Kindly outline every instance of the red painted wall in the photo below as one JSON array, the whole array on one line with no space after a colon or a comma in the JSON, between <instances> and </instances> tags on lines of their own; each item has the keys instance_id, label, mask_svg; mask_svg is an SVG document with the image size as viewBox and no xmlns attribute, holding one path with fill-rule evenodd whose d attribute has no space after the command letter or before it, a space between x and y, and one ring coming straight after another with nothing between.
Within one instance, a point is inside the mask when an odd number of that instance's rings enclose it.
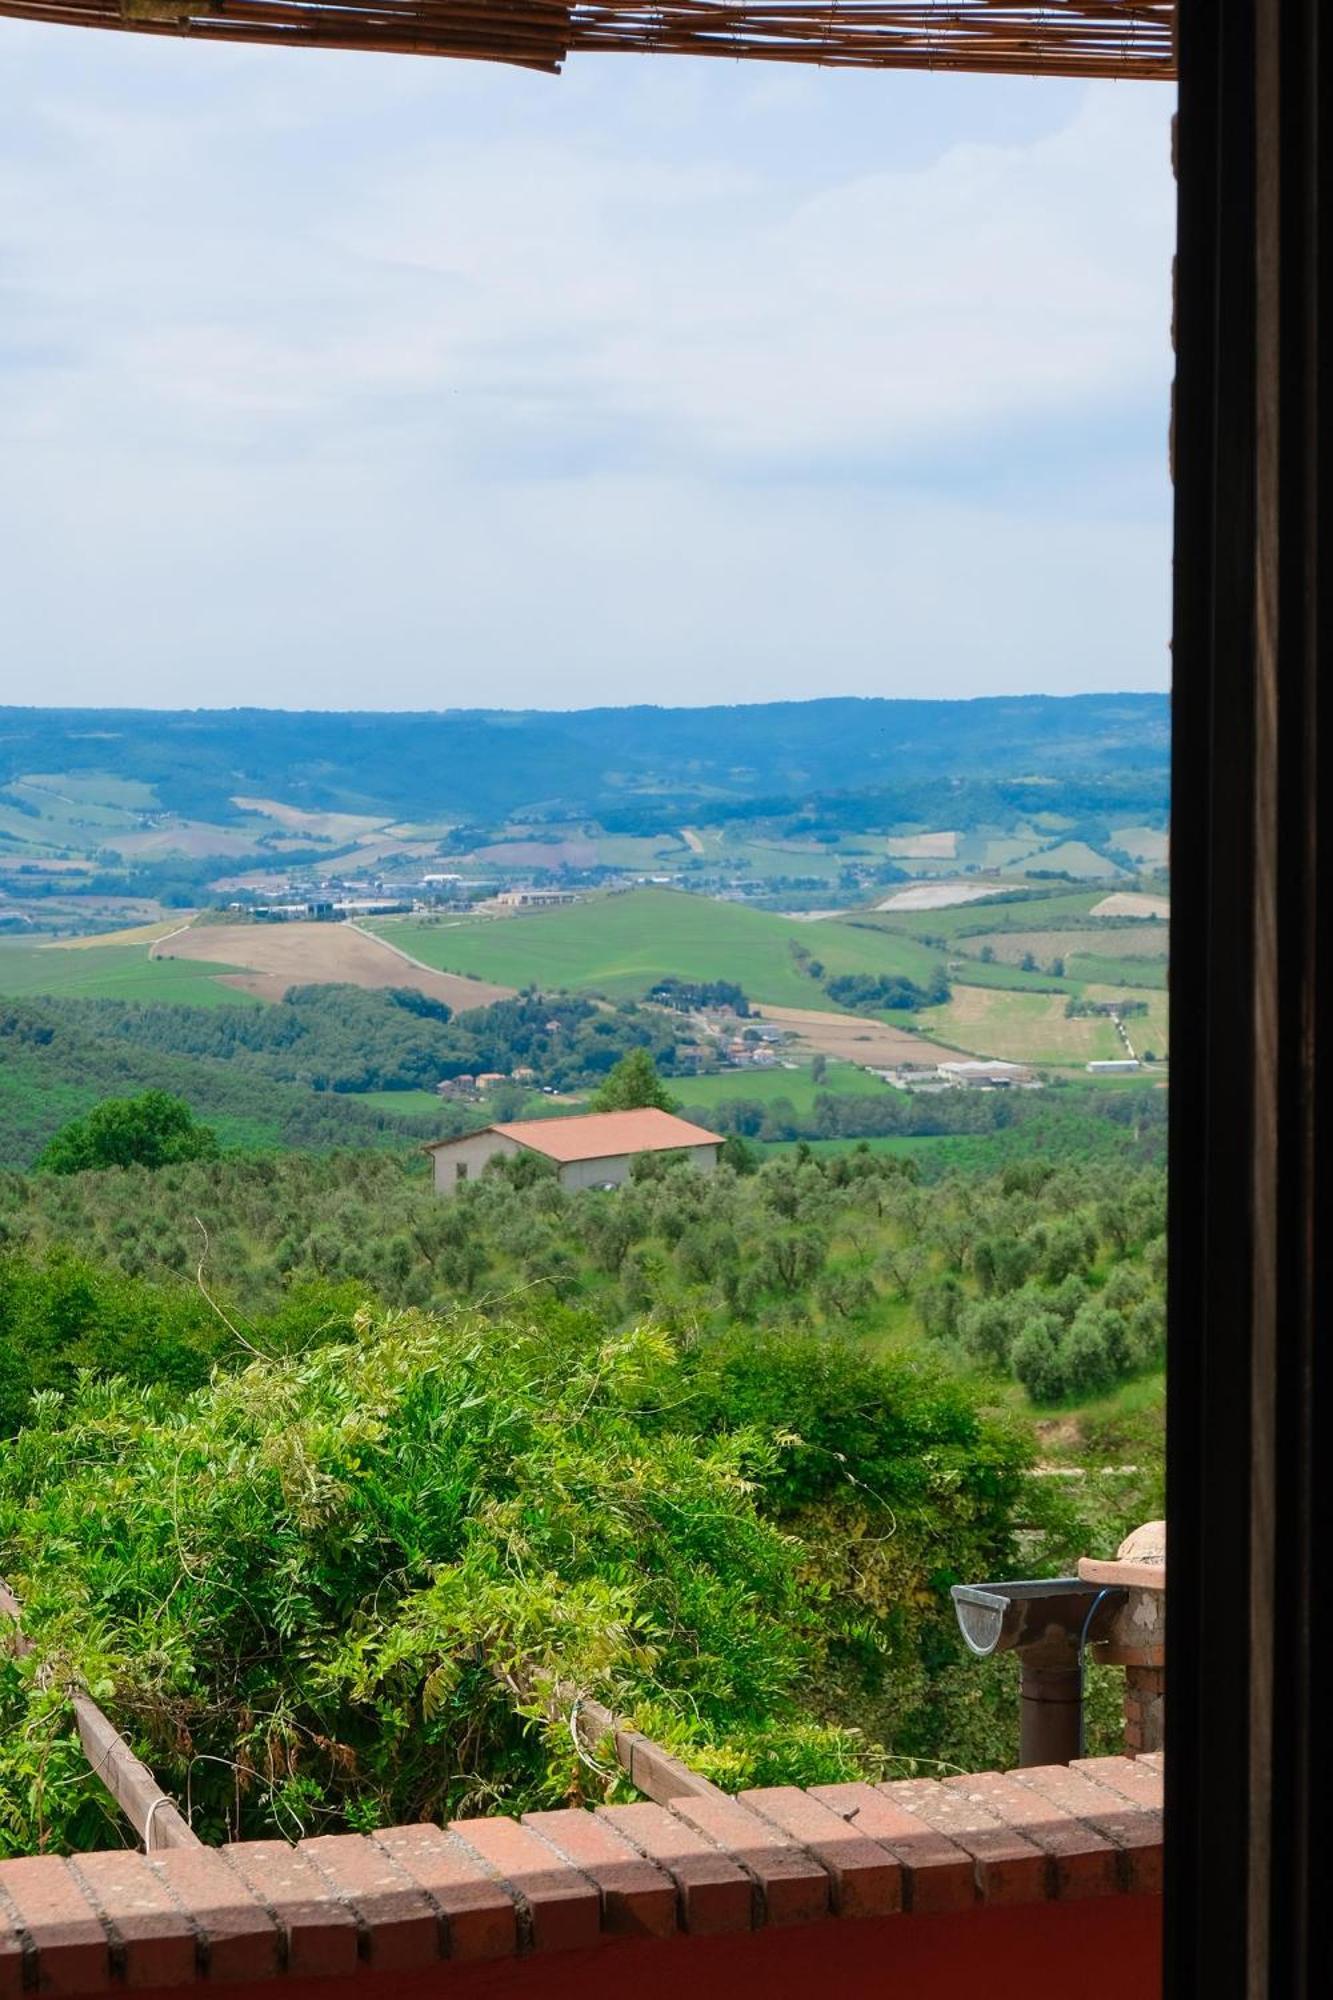
<instances>
[{"instance_id":1,"label":"red painted wall","mask_svg":"<svg viewBox=\"0 0 1333 2000\"><path fill-rule=\"evenodd\" d=\"M1097 1900L1043 1903L1014 1908L981 1907L966 1913L842 1921L713 1938L610 1939L595 1949L389 1974L368 1967L351 1981L276 1980L228 1987L229 2000L380 2000L427 2000L456 1995L462 2000L826 2000L1028 2000L1042 1994L1077 2000L1160 2000L1161 1898L1116 1896ZM200 2000L197 1986L157 1996L157 2000Z\"/></svg>"}]
</instances>

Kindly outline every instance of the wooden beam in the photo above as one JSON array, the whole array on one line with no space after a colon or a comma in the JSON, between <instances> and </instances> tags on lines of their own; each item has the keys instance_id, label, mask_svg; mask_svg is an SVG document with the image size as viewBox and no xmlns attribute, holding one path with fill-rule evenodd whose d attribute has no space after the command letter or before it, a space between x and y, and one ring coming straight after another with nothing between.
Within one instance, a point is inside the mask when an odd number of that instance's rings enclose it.
<instances>
[{"instance_id":1,"label":"wooden beam","mask_svg":"<svg viewBox=\"0 0 1333 2000\"><path fill-rule=\"evenodd\" d=\"M680 1796L724 1797L722 1790L596 1700L576 1696L571 1712L571 1730L580 1748L590 1755L609 1742L613 1745L617 1761L639 1791L660 1805Z\"/></svg>"},{"instance_id":2,"label":"wooden beam","mask_svg":"<svg viewBox=\"0 0 1333 2000\"><path fill-rule=\"evenodd\" d=\"M99 1706L85 1692L75 1689L69 1695L84 1754L93 1773L131 1823L148 1852L169 1848L199 1847L203 1844L168 1795L163 1791L146 1765L137 1757ZM9 1644L19 1657L30 1657L35 1643L21 1630L21 1606L0 1578L0 1613L14 1624Z\"/></svg>"}]
</instances>

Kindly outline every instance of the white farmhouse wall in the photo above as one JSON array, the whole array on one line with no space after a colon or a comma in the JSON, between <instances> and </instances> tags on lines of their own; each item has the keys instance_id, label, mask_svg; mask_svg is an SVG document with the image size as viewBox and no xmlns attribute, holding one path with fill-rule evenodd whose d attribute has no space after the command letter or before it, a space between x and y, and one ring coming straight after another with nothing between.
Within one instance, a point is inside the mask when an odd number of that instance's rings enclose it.
<instances>
[{"instance_id":1,"label":"white farmhouse wall","mask_svg":"<svg viewBox=\"0 0 1333 2000\"><path fill-rule=\"evenodd\" d=\"M567 1163L558 1170L561 1184L570 1191L608 1185L620 1185L629 1180L632 1161L638 1155L622 1154ZM707 1174L713 1173L717 1163L717 1146L697 1146L681 1149L697 1171Z\"/></svg>"},{"instance_id":2,"label":"white farmhouse wall","mask_svg":"<svg viewBox=\"0 0 1333 2000\"><path fill-rule=\"evenodd\" d=\"M530 1150L508 1137L488 1130L458 1139L432 1152L435 1192L446 1196L454 1194L462 1183L478 1177L492 1158ZM623 1154L569 1162L557 1168L561 1184L571 1191L609 1185L620 1185L629 1180L632 1161L638 1155ZM698 1173L711 1174L717 1166L718 1145L701 1145L679 1149ZM461 1164L467 1170L461 1181L457 1170Z\"/></svg>"},{"instance_id":3,"label":"white farmhouse wall","mask_svg":"<svg viewBox=\"0 0 1333 2000\"><path fill-rule=\"evenodd\" d=\"M435 1191L444 1195L453 1195L461 1183L458 1169L461 1164L468 1170L462 1179L476 1179L491 1159L503 1155L511 1155L525 1150L506 1136L487 1131L483 1131L459 1139L434 1151L432 1155Z\"/></svg>"}]
</instances>

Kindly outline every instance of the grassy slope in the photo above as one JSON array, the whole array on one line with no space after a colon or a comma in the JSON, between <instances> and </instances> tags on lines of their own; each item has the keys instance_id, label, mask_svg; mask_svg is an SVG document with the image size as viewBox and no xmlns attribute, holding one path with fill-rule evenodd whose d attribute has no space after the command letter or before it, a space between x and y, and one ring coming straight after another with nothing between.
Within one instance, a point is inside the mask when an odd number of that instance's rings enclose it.
<instances>
[{"instance_id":1,"label":"grassy slope","mask_svg":"<svg viewBox=\"0 0 1333 2000\"><path fill-rule=\"evenodd\" d=\"M830 1005L817 983L800 971L792 945L808 950L831 972L896 973L921 980L930 978L939 954L909 938L829 921L811 927L741 906L665 890L644 890L599 898L569 908L499 919L476 918L438 925L399 919L368 926L437 969L466 973L520 987L534 980L548 988L594 989L615 996L643 995L659 978L733 979L751 998L779 1005L817 1007Z\"/></svg>"},{"instance_id":2,"label":"grassy slope","mask_svg":"<svg viewBox=\"0 0 1333 2000\"><path fill-rule=\"evenodd\" d=\"M1080 952L1069 957L1066 962L1067 970L1071 978L1086 985L1091 984L1121 988L1165 989L1167 982L1167 961L1165 957L1159 959Z\"/></svg>"},{"instance_id":3,"label":"grassy slope","mask_svg":"<svg viewBox=\"0 0 1333 2000\"><path fill-rule=\"evenodd\" d=\"M917 1017L924 1034L938 1036L956 1046L998 1059L1052 1066L1080 1065L1095 1059L1110 1059L1124 1053L1111 1023L1101 1018L1066 1019L1064 993L1036 994L956 985L951 1001L945 1006L927 1010Z\"/></svg>"},{"instance_id":4,"label":"grassy slope","mask_svg":"<svg viewBox=\"0 0 1333 2000\"><path fill-rule=\"evenodd\" d=\"M850 1063L829 1063L823 1084L815 1084L808 1064L797 1070L738 1071L703 1077L673 1080L670 1087L687 1111L707 1112L718 1105L738 1100L758 1101L766 1105L780 1099L787 1099L800 1115L812 1115L818 1093L881 1095L891 1087Z\"/></svg>"},{"instance_id":5,"label":"grassy slope","mask_svg":"<svg viewBox=\"0 0 1333 2000\"><path fill-rule=\"evenodd\" d=\"M190 1005L261 1004L250 994L218 983L217 975L235 970L227 965L174 959L150 960L145 944L108 945L95 949L26 944L0 945L0 994L12 997L58 996L165 1002Z\"/></svg>"}]
</instances>

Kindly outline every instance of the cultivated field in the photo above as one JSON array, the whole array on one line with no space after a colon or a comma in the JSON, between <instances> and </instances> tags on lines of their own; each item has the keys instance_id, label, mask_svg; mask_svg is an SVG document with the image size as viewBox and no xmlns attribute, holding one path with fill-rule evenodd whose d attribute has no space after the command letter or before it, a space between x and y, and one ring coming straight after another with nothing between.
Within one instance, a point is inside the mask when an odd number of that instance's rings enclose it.
<instances>
[{"instance_id":1,"label":"cultivated field","mask_svg":"<svg viewBox=\"0 0 1333 2000\"><path fill-rule=\"evenodd\" d=\"M950 1003L922 1013L922 1026L977 1056L1049 1067L1078 1067L1090 1060L1112 1059L1124 1053L1111 1021L1099 1018L1066 1018L1066 995L1033 993L956 984Z\"/></svg>"},{"instance_id":2,"label":"cultivated field","mask_svg":"<svg viewBox=\"0 0 1333 2000\"><path fill-rule=\"evenodd\" d=\"M673 1079L670 1088L684 1106L684 1115L697 1114L706 1125L710 1114L719 1106L740 1100L769 1105L781 1100L789 1101L799 1115L813 1116L817 1096L823 1093L845 1096L882 1096L889 1086L848 1062L832 1062L822 1082L816 1084L807 1061L798 1068L729 1071L700 1077Z\"/></svg>"},{"instance_id":3,"label":"cultivated field","mask_svg":"<svg viewBox=\"0 0 1333 2000\"><path fill-rule=\"evenodd\" d=\"M109 998L132 1002L158 1002L197 1006L248 1003L250 996L227 982L236 969L202 953L197 961L152 959L146 944L109 943L100 949L88 949L86 940L76 940L72 945L0 944L0 994L12 997L58 997Z\"/></svg>"},{"instance_id":4,"label":"cultivated field","mask_svg":"<svg viewBox=\"0 0 1333 2000\"><path fill-rule=\"evenodd\" d=\"M1034 869L1059 871L1079 879L1097 880L1123 876L1124 872L1121 868L1083 841L1066 841L1053 848L1030 855L1025 867L1025 873Z\"/></svg>"},{"instance_id":5,"label":"cultivated field","mask_svg":"<svg viewBox=\"0 0 1333 2000\"><path fill-rule=\"evenodd\" d=\"M270 819L290 832L311 839L342 844L352 843L386 826L383 818L335 812L314 812L295 807L268 798L235 796L231 802L240 809Z\"/></svg>"},{"instance_id":6,"label":"cultivated field","mask_svg":"<svg viewBox=\"0 0 1333 2000\"><path fill-rule=\"evenodd\" d=\"M1019 964L1028 953L1042 966L1048 966L1054 958L1069 959L1090 954L1122 958L1165 959L1169 946L1169 925L1163 924L1129 927L1121 926L1109 931L1067 930L1000 931L967 937L965 948L970 955L989 949L998 963Z\"/></svg>"},{"instance_id":7,"label":"cultivated field","mask_svg":"<svg viewBox=\"0 0 1333 2000\"><path fill-rule=\"evenodd\" d=\"M1091 914L1099 918L1131 918L1143 920L1167 920L1170 914L1170 901L1164 897L1122 891L1110 894L1094 905Z\"/></svg>"},{"instance_id":8,"label":"cultivated field","mask_svg":"<svg viewBox=\"0 0 1333 2000\"><path fill-rule=\"evenodd\" d=\"M959 837L956 831L936 831L888 838L886 845L888 853L892 858L906 860L951 860L956 858Z\"/></svg>"},{"instance_id":9,"label":"cultivated field","mask_svg":"<svg viewBox=\"0 0 1333 2000\"><path fill-rule=\"evenodd\" d=\"M1137 1001L1147 1001L1147 1014L1126 1017L1125 1026L1135 1051L1141 1056L1147 1049L1160 1058L1169 1052L1169 999L1165 992L1149 994L1137 991L1132 997ZM1123 997L1119 988L1090 986L1086 990L1086 997L1093 1000Z\"/></svg>"},{"instance_id":10,"label":"cultivated field","mask_svg":"<svg viewBox=\"0 0 1333 2000\"><path fill-rule=\"evenodd\" d=\"M1166 831L1145 826L1115 827L1112 832L1113 843L1142 863L1155 867L1165 866L1168 860L1169 838Z\"/></svg>"},{"instance_id":11,"label":"cultivated field","mask_svg":"<svg viewBox=\"0 0 1333 2000\"><path fill-rule=\"evenodd\" d=\"M180 912L167 919L120 929L62 941L59 950L97 950L142 944L151 945L180 930L194 913Z\"/></svg>"},{"instance_id":12,"label":"cultivated field","mask_svg":"<svg viewBox=\"0 0 1333 2000\"><path fill-rule=\"evenodd\" d=\"M1069 979L1088 987L1098 985L1119 990L1134 988L1136 998L1140 997L1139 988L1165 988L1167 984L1168 962L1165 956L1141 957L1120 954L1117 944L1114 956L1110 950L1085 950L1070 957L1065 964Z\"/></svg>"},{"instance_id":13,"label":"cultivated field","mask_svg":"<svg viewBox=\"0 0 1333 2000\"><path fill-rule=\"evenodd\" d=\"M943 881L895 890L875 907L882 912L901 912L924 911L962 906L994 895L1000 885L990 882L981 884Z\"/></svg>"},{"instance_id":14,"label":"cultivated field","mask_svg":"<svg viewBox=\"0 0 1333 2000\"><path fill-rule=\"evenodd\" d=\"M775 1006L765 1003L762 1009L762 1019L787 1028L799 1046L856 1064L877 1068L892 1067L905 1062L932 1062L956 1059L958 1051L865 1016L816 1010Z\"/></svg>"},{"instance_id":15,"label":"cultivated field","mask_svg":"<svg viewBox=\"0 0 1333 2000\"><path fill-rule=\"evenodd\" d=\"M396 987L419 991L444 1002L458 1012L508 997L511 989L477 979L458 977L415 964L398 950L346 923L218 925L190 928L151 947L154 960L223 961L234 970L222 972L220 983L274 1001L294 986L308 984L350 984L372 989Z\"/></svg>"},{"instance_id":16,"label":"cultivated field","mask_svg":"<svg viewBox=\"0 0 1333 2000\"><path fill-rule=\"evenodd\" d=\"M991 883L989 893L994 900L938 910L865 913L857 920L901 933L934 936L944 939L960 939L997 930L1025 930L1056 928L1069 920L1088 916L1099 899L1098 892L1064 888L1049 894L1021 893L1022 884Z\"/></svg>"},{"instance_id":17,"label":"cultivated field","mask_svg":"<svg viewBox=\"0 0 1333 2000\"><path fill-rule=\"evenodd\" d=\"M940 954L898 933L829 921L812 928L769 913L669 890L645 890L599 897L565 908L500 917L432 920L378 919L367 927L431 965L517 987L536 981L546 989L595 990L615 997L642 996L662 977L737 981L751 999L796 1008L821 994L818 982L802 969L801 953L814 954L830 975L846 972L899 973L922 981L931 977Z\"/></svg>"}]
</instances>

